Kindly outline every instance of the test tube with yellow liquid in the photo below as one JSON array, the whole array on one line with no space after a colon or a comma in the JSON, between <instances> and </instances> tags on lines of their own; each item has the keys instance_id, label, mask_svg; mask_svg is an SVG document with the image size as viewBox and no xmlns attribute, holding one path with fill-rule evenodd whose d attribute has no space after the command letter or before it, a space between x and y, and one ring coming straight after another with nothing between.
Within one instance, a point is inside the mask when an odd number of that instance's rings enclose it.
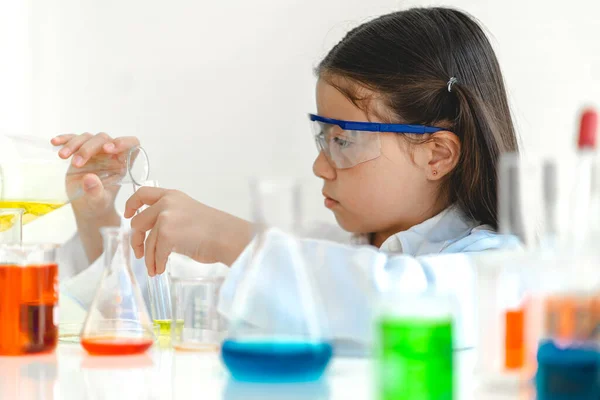
<instances>
[{"instance_id":1,"label":"test tube with yellow liquid","mask_svg":"<svg viewBox=\"0 0 600 400\"><path fill-rule=\"evenodd\" d=\"M153 277L148 277L148 292L150 304L150 310L153 321L155 332L161 347L170 347L172 331L172 310L170 288L170 282L167 270L164 273ZM133 190L136 191L144 186L149 187L159 187L158 181L154 180L146 180L138 183L133 183ZM177 335L183 327L183 320L177 320L174 328ZM145 205L138 210L138 214L142 212L148 207Z\"/></svg>"}]
</instances>

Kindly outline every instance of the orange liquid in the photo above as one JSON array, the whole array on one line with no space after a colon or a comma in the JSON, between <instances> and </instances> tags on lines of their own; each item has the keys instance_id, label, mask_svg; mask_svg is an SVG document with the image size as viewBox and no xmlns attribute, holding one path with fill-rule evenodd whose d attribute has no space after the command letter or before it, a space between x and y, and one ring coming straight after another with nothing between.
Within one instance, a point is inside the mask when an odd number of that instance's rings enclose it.
<instances>
[{"instance_id":1,"label":"orange liquid","mask_svg":"<svg viewBox=\"0 0 600 400\"><path fill-rule=\"evenodd\" d=\"M570 341L571 340L593 340L594 335L600 322L600 303L597 297L589 296L576 297L570 296L556 296L547 299L545 304L546 330L545 334L560 340Z\"/></svg>"},{"instance_id":2,"label":"orange liquid","mask_svg":"<svg viewBox=\"0 0 600 400\"><path fill-rule=\"evenodd\" d=\"M98 337L82 339L81 343L85 350L91 355L128 355L142 353L151 347L153 343L153 340L148 338L122 338L106 336L104 337Z\"/></svg>"},{"instance_id":3,"label":"orange liquid","mask_svg":"<svg viewBox=\"0 0 600 400\"><path fill-rule=\"evenodd\" d=\"M54 313L57 306L58 268L57 264L31 265L26 267L13 265L0 264L0 355L14 355L52 351L56 346L58 335L57 322Z\"/></svg>"},{"instance_id":4,"label":"orange liquid","mask_svg":"<svg viewBox=\"0 0 600 400\"><path fill-rule=\"evenodd\" d=\"M505 339L505 369L517 369L523 367L525 359L524 338L524 311L522 310L511 310L506 312L505 319L506 334Z\"/></svg>"}]
</instances>

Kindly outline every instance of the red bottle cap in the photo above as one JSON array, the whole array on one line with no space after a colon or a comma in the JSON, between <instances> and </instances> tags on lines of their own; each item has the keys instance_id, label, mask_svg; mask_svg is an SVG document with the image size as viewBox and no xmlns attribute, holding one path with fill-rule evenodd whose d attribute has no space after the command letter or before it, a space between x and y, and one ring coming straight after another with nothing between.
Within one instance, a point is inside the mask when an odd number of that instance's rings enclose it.
<instances>
[{"instance_id":1,"label":"red bottle cap","mask_svg":"<svg viewBox=\"0 0 600 400\"><path fill-rule=\"evenodd\" d=\"M598 118L598 114L594 109L589 109L584 111L581 117L580 128L578 140L578 149L591 148L596 148L597 136Z\"/></svg>"}]
</instances>

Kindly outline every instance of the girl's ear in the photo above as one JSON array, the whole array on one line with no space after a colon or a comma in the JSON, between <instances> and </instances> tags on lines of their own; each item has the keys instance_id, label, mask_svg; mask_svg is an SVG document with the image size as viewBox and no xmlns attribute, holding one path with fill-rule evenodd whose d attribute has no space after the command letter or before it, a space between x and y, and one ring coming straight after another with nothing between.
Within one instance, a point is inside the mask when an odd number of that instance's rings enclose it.
<instances>
[{"instance_id":1,"label":"girl's ear","mask_svg":"<svg viewBox=\"0 0 600 400\"><path fill-rule=\"evenodd\" d=\"M420 154L420 166L424 169L427 179L433 181L439 180L450 173L457 165L460 157L461 145L459 138L454 133L447 131L440 131L431 135L428 141L420 145L421 149Z\"/></svg>"}]
</instances>

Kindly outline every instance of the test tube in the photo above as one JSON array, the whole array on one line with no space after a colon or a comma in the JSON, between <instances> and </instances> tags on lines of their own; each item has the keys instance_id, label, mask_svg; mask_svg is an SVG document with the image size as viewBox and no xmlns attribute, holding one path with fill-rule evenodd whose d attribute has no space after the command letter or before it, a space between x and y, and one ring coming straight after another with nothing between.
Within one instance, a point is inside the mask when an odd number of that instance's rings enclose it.
<instances>
[{"instance_id":1,"label":"test tube","mask_svg":"<svg viewBox=\"0 0 600 400\"><path fill-rule=\"evenodd\" d=\"M24 210L19 208L0 208L0 243L7 244L22 244L22 218Z\"/></svg>"},{"instance_id":2,"label":"test tube","mask_svg":"<svg viewBox=\"0 0 600 400\"><path fill-rule=\"evenodd\" d=\"M148 277L148 290L151 316L153 320L157 336L161 337L170 338L171 334L171 326L172 312L169 277L166 270L164 273L153 277ZM159 187L157 180L148 180L139 185L134 184L134 192L143 186L152 187ZM144 205L138 210L138 214L143 211L148 207Z\"/></svg>"},{"instance_id":3,"label":"test tube","mask_svg":"<svg viewBox=\"0 0 600 400\"><path fill-rule=\"evenodd\" d=\"M543 157L523 157L516 152L502 155L499 171L498 206L498 224L501 233L517 236L527 251L507 251L503 253L482 255L474 258L477 268L476 280L478 335L478 348L477 373L483 387L493 387L498 390L512 391L519 388L526 380L528 364L526 319L527 299L524 282L521 271L535 260L531 255L538 250L544 229L544 208L542 201L545 191L544 180Z\"/></svg>"},{"instance_id":4,"label":"test tube","mask_svg":"<svg viewBox=\"0 0 600 400\"><path fill-rule=\"evenodd\" d=\"M498 221L500 233L515 235L521 240L525 247L530 248L536 247L538 242L538 232L542 218L540 203L542 191L541 166L538 159L522 158L519 153L504 153L500 159L498 187Z\"/></svg>"}]
</instances>

